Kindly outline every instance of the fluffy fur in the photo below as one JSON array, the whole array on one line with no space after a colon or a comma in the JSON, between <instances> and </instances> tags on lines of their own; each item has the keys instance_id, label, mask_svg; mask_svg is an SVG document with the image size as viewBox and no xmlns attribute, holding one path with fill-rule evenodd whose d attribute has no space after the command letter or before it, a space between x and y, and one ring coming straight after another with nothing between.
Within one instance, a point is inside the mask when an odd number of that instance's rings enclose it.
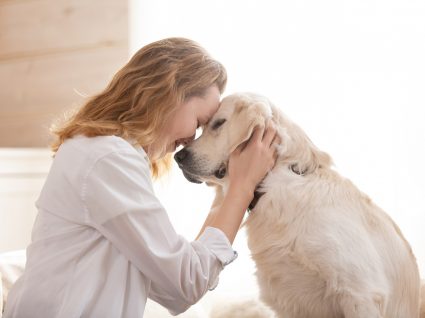
<instances>
[{"instance_id":1,"label":"fluffy fur","mask_svg":"<svg viewBox=\"0 0 425 318\"><path fill-rule=\"evenodd\" d=\"M252 299L250 300L246 300L235 302L228 302L220 303L220 306L216 306L212 311L209 316L209 318L275 318L275 316L271 310L267 307L257 300Z\"/></svg>"},{"instance_id":2,"label":"fluffy fur","mask_svg":"<svg viewBox=\"0 0 425 318\"><path fill-rule=\"evenodd\" d=\"M236 94L225 98L218 111L198 139L186 148L185 160L178 163L190 181L205 181L218 186L217 205L226 190L227 177L217 178L217 171L226 166L230 154L235 147L249 138L255 125L265 125L267 120L273 120L277 127L281 142L278 146L279 157L274 168L266 177L257 191L265 192L245 222L248 238L248 244L257 268L257 275L262 300L276 312L277 317L286 318L305 317L324 318L419 318L420 279L416 260L408 243L397 226L385 212L377 206L349 180L341 176L333 169L330 156L317 148L300 128L286 117L264 97L250 94ZM217 129L217 122L224 119L224 123Z\"/></svg>"}]
</instances>

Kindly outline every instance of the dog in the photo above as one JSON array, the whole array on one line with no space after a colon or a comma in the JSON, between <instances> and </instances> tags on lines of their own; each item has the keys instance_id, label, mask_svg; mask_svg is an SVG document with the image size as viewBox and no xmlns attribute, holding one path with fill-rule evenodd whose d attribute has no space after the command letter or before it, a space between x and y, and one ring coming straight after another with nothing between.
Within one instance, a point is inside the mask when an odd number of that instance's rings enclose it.
<instances>
[{"instance_id":1,"label":"dog","mask_svg":"<svg viewBox=\"0 0 425 318\"><path fill-rule=\"evenodd\" d=\"M379 318L419 318L420 280L417 263L411 248L398 227L387 214L349 180L343 177L334 170L331 157L316 147L303 130L286 116L265 97L248 93L240 93L228 96L223 99L217 112L204 128L200 137L175 154L175 158L185 177L192 182L205 182L216 187L217 194L212 208L219 206L228 188L227 166L230 155L235 148L249 139L255 127L264 125L271 120L276 127L280 141L277 147L278 157L275 165L256 190L255 200L251 204L251 211L244 223L247 233L248 245L257 269L256 274L260 290L260 298L281 318Z\"/></svg>"}]
</instances>

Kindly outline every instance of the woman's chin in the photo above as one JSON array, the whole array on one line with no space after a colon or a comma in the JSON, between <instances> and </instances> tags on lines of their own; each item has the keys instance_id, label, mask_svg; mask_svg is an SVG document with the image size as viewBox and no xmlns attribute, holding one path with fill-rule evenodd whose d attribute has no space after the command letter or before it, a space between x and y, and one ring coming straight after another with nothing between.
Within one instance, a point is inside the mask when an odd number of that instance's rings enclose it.
<instances>
[{"instance_id":1,"label":"woman's chin","mask_svg":"<svg viewBox=\"0 0 425 318\"><path fill-rule=\"evenodd\" d=\"M174 143L169 143L165 146L161 147L151 147L150 151L151 153L151 157L156 160L163 158L167 155L175 152L179 145L177 142L172 142Z\"/></svg>"},{"instance_id":2,"label":"woman's chin","mask_svg":"<svg viewBox=\"0 0 425 318\"><path fill-rule=\"evenodd\" d=\"M170 143L166 149L166 153L169 154L167 153L171 153L175 152L176 148L177 148L177 144L176 143L172 143L171 145Z\"/></svg>"}]
</instances>

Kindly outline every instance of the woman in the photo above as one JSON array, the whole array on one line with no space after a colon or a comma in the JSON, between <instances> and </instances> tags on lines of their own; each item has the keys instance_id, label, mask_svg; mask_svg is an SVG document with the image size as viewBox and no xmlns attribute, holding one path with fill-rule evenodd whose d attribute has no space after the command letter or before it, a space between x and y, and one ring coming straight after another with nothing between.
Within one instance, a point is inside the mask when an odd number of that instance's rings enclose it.
<instances>
[{"instance_id":1,"label":"woman","mask_svg":"<svg viewBox=\"0 0 425 318\"><path fill-rule=\"evenodd\" d=\"M157 177L169 168L172 153L179 145L191 142L198 127L206 124L218 108L220 96L226 84L226 72L222 65L210 57L198 44L184 38L168 38L143 47L115 76L104 91L91 99L59 128L53 129L57 138L53 146L55 157L46 182L36 203L39 212L32 232L32 242L27 249L27 262L25 272L11 290L6 308L5 317L142 317L147 297L163 305L173 314L181 313L201 298L207 290L215 287L219 273L236 255L231 246L257 185L274 164L275 152L271 146L275 133L274 128L257 129L244 149L236 149L229 162L230 189L220 208L208 216L197 240L189 242L175 232L164 209L153 192L151 176Z\"/></svg>"}]
</instances>

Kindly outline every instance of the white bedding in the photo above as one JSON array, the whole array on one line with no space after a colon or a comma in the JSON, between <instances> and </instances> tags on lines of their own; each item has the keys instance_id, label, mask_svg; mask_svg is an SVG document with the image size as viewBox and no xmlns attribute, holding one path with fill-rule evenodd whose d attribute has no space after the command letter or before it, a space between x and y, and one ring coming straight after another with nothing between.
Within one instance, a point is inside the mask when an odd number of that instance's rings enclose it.
<instances>
[{"instance_id":1,"label":"white bedding","mask_svg":"<svg viewBox=\"0 0 425 318\"><path fill-rule=\"evenodd\" d=\"M0 290L0 313L2 313L7 296L10 289L13 284L19 277L22 273L24 269L26 258L25 250L18 250L4 253L0 253L0 277L1 281Z\"/></svg>"}]
</instances>

